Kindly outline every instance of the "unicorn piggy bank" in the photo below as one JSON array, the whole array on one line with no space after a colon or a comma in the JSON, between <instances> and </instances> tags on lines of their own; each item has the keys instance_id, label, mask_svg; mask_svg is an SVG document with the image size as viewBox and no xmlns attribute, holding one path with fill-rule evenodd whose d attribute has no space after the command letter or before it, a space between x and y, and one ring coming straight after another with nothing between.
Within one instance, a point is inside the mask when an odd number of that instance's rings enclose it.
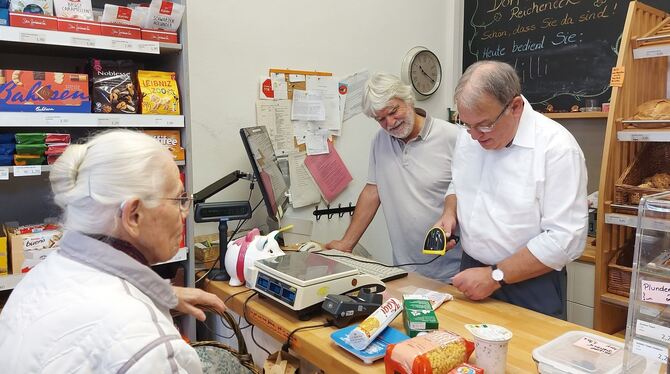
<instances>
[{"instance_id":1,"label":"unicorn piggy bank","mask_svg":"<svg viewBox=\"0 0 670 374\"><path fill-rule=\"evenodd\" d=\"M257 228L253 228L247 235L236 240L228 243L224 261L226 270L230 276L229 284L232 286L240 286L245 284L249 279L255 261L262 259L284 255L275 237L280 230L271 231L267 236L262 236Z\"/></svg>"}]
</instances>

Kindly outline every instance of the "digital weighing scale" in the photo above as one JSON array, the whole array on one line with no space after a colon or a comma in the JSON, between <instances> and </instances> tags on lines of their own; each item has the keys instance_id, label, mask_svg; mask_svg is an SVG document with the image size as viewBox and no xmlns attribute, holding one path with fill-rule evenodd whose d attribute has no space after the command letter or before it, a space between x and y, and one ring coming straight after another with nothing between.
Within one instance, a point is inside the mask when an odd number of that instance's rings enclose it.
<instances>
[{"instance_id":1,"label":"digital weighing scale","mask_svg":"<svg viewBox=\"0 0 670 374\"><path fill-rule=\"evenodd\" d=\"M284 255L256 261L255 266L251 269L250 286L261 294L296 312L300 320L308 320L312 313L320 310L321 304L328 294L343 294L357 290L364 287L375 287L378 293L385 289L384 283L374 276L361 272L357 269L339 262L330 258L309 252L290 252Z\"/></svg>"}]
</instances>

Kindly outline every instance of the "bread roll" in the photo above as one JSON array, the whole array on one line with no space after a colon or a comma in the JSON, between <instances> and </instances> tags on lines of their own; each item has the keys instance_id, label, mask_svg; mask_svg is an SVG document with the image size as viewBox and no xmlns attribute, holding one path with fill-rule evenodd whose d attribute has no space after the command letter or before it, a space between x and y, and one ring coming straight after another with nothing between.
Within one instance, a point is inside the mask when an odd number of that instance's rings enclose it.
<instances>
[{"instance_id":1,"label":"bread roll","mask_svg":"<svg viewBox=\"0 0 670 374\"><path fill-rule=\"evenodd\" d=\"M664 99L654 99L646 102L638 106L638 110L633 119L636 120L657 120L670 119L670 100Z\"/></svg>"}]
</instances>

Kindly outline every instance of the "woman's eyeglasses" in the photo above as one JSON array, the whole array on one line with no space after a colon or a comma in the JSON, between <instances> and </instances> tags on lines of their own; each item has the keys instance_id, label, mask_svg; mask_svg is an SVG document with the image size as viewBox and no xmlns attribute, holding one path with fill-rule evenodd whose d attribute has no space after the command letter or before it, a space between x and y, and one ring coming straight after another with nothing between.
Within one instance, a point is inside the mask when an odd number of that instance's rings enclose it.
<instances>
[{"instance_id":1,"label":"woman's eyeglasses","mask_svg":"<svg viewBox=\"0 0 670 374\"><path fill-rule=\"evenodd\" d=\"M164 197L166 198L160 198L158 199L167 200L178 201L180 209L185 212L189 212L191 205L193 201L193 197L192 195L187 193L188 192L182 192L178 197L172 198Z\"/></svg>"}]
</instances>

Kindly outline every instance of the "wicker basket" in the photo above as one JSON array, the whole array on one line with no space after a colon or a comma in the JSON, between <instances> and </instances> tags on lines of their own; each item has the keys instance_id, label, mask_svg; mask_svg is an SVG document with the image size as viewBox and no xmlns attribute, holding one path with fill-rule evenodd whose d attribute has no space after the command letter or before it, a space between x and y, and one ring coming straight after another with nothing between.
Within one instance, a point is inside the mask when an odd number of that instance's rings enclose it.
<instances>
[{"instance_id":1,"label":"wicker basket","mask_svg":"<svg viewBox=\"0 0 670 374\"><path fill-rule=\"evenodd\" d=\"M239 345L237 351L230 347L217 341L202 341L190 343L197 352L201 360L204 374L234 373L247 374L259 374L260 370L254 365L252 358L247 350L245 341L240 329L236 322L229 313L224 312L221 316L232 329Z\"/></svg>"},{"instance_id":2,"label":"wicker basket","mask_svg":"<svg viewBox=\"0 0 670 374\"><path fill-rule=\"evenodd\" d=\"M641 197L647 195L665 191L660 189L638 187L642 182L644 178L652 176L657 173L662 172L670 173L670 163L667 162L670 158L670 144L666 143L649 143L639 153L632 164L628 166L624 172L617 181L615 185L614 196L614 203L626 205L638 205Z\"/></svg>"},{"instance_id":3,"label":"wicker basket","mask_svg":"<svg viewBox=\"0 0 670 374\"><path fill-rule=\"evenodd\" d=\"M607 288L608 292L622 296L627 296L628 298L631 284L632 270L632 260L634 249L634 239L626 241L626 242L615 254L610 261L608 265L608 279Z\"/></svg>"}]
</instances>

